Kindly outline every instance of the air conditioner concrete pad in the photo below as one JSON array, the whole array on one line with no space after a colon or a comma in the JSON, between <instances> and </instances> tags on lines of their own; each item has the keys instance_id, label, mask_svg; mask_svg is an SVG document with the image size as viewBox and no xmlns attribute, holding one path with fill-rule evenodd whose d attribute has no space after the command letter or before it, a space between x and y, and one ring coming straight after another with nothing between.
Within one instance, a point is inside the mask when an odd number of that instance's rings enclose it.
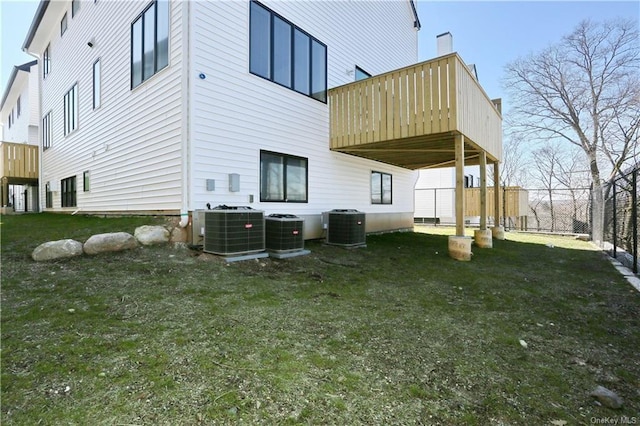
<instances>
[{"instance_id":1,"label":"air conditioner concrete pad","mask_svg":"<svg viewBox=\"0 0 640 426\"><path fill-rule=\"evenodd\" d=\"M295 257L305 255L311 254L310 250L302 249L304 250L296 250L298 251L280 253L274 252L269 252L269 256L278 259L283 259Z\"/></svg>"},{"instance_id":2,"label":"air conditioner concrete pad","mask_svg":"<svg viewBox=\"0 0 640 426\"><path fill-rule=\"evenodd\" d=\"M262 252L258 253L253 253L244 255L236 256L232 256L224 257L224 260L228 263L230 263L240 261L251 260L256 259L265 258L269 256L269 254L265 252Z\"/></svg>"}]
</instances>

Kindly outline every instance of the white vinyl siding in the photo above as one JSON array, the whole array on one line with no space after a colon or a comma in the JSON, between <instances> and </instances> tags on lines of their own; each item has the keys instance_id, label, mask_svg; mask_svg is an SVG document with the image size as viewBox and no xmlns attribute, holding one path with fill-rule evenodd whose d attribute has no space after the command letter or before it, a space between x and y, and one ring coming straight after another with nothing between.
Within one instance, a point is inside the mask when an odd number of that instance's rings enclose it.
<instances>
[{"instance_id":1,"label":"white vinyl siding","mask_svg":"<svg viewBox=\"0 0 640 426\"><path fill-rule=\"evenodd\" d=\"M150 3L142 2L106 2L83 2L81 11L71 23L64 37L60 38L57 26L51 40L52 56L56 58L56 70L42 84L42 111L52 111L52 147L42 154L43 172L42 180L55 182L72 175L82 176L83 171L91 170L91 190L77 192L77 207L87 211L179 211L181 206L181 77L182 28L181 17L184 3L180 1L169 1L171 15L169 33L168 67L135 90L131 90L131 25ZM79 128L64 138L64 112L63 97L77 79ZM93 103L93 65L99 58L101 73L100 95L101 103L99 113L92 113ZM53 209L60 208L60 192L53 192ZM94 38L96 42L93 48L88 48L87 41ZM40 199L46 200L43 192Z\"/></svg>"},{"instance_id":2,"label":"white vinyl siding","mask_svg":"<svg viewBox=\"0 0 640 426\"><path fill-rule=\"evenodd\" d=\"M257 64L250 62L250 38L254 33L250 26L251 2L192 2L191 26L193 69L204 74L206 79L193 79L189 99L192 112L191 150L192 198L190 209L202 209L207 204L246 205L252 195L255 202L250 205L268 214L281 212L302 215L316 215L335 208L354 208L372 214L399 214L413 216L413 188L417 172L329 151L329 106L262 78L256 78ZM328 59L327 81L329 87L353 81L353 73L346 73L360 63L373 73L379 73L417 62L417 38L410 6L401 2L331 2L331 8L322 2L295 2L263 1L264 5L327 45ZM308 159L308 203L260 202L260 150L276 152ZM393 205L371 205L371 170L387 173L393 176ZM239 192L228 192L226 185L229 173L239 173L241 183ZM294 66L294 89L311 93L311 80L297 79ZM216 180L216 190L206 191L206 179ZM312 55L310 46L304 54Z\"/></svg>"}]
</instances>

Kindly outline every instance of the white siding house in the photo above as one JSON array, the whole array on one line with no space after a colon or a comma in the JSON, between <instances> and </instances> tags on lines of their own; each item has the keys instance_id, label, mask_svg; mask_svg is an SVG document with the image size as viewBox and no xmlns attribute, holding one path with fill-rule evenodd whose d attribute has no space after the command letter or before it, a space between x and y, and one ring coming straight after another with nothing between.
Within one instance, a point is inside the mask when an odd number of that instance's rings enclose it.
<instances>
[{"instance_id":1,"label":"white siding house","mask_svg":"<svg viewBox=\"0 0 640 426\"><path fill-rule=\"evenodd\" d=\"M41 131L42 158L41 197L44 211L103 213L190 214L209 205L244 205L270 213L291 213L305 218L305 236L311 238L322 235L321 212L337 208L350 208L366 212L368 231L408 228L413 223L415 171L330 150L327 89L353 81L362 69L373 76L417 62L417 17L411 0L377 2L187 1L165 0L124 2L108 1L42 1L24 43L24 49L40 59L41 112L39 121L51 129Z\"/></svg>"},{"instance_id":2,"label":"white siding house","mask_svg":"<svg viewBox=\"0 0 640 426\"><path fill-rule=\"evenodd\" d=\"M39 140L39 123L40 119L39 106L38 65L36 60L20 65L14 66L6 87L3 94L0 109L0 116L2 127L2 133L0 140L3 144L2 151L2 158L8 162L15 160L22 164L29 162L33 169L37 170L37 159L32 155L37 155L37 151L25 147L15 146L11 144L22 144L38 146ZM26 178L23 174L14 170L5 170L5 163L3 163L2 172L2 204L11 204L15 211L35 211L39 208L37 198L38 194L37 179Z\"/></svg>"}]
</instances>

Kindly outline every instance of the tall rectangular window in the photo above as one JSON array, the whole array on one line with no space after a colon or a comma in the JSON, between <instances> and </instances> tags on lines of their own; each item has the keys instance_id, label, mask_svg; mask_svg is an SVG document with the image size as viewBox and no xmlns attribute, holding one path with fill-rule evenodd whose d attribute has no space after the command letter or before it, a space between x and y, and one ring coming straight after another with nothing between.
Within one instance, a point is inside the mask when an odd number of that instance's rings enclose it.
<instances>
[{"instance_id":1,"label":"tall rectangular window","mask_svg":"<svg viewBox=\"0 0 640 426\"><path fill-rule=\"evenodd\" d=\"M169 5L168 0L156 0L150 4L132 24L131 29L131 87L134 88L168 65L169 51Z\"/></svg>"},{"instance_id":2,"label":"tall rectangular window","mask_svg":"<svg viewBox=\"0 0 640 426\"><path fill-rule=\"evenodd\" d=\"M77 204L76 199L76 178L77 177L74 176L61 180L61 207L76 207Z\"/></svg>"},{"instance_id":3,"label":"tall rectangular window","mask_svg":"<svg viewBox=\"0 0 640 426\"><path fill-rule=\"evenodd\" d=\"M310 74L309 70L310 62L310 48L311 44L309 36L296 28L294 31L294 55L295 59L294 74L294 89L306 95L310 95Z\"/></svg>"},{"instance_id":4,"label":"tall rectangular window","mask_svg":"<svg viewBox=\"0 0 640 426\"><path fill-rule=\"evenodd\" d=\"M50 65L51 67L50 60L51 62L50 53L50 45L48 45L44 51L42 56L43 60L43 79L45 79L50 72Z\"/></svg>"},{"instance_id":5,"label":"tall rectangular window","mask_svg":"<svg viewBox=\"0 0 640 426\"><path fill-rule=\"evenodd\" d=\"M21 96L18 96L17 101L16 107L17 113L17 118L19 118L21 114Z\"/></svg>"},{"instance_id":6,"label":"tall rectangular window","mask_svg":"<svg viewBox=\"0 0 640 426\"><path fill-rule=\"evenodd\" d=\"M53 194L52 194L50 182L47 182L45 186L45 207L48 208L53 208Z\"/></svg>"},{"instance_id":7,"label":"tall rectangular window","mask_svg":"<svg viewBox=\"0 0 640 426\"><path fill-rule=\"evenodd\" d=\"M77 83L64 95L64 132L65 136L72 132L77 128L78 122L78 87Z\"/></svg>"},{"instance_id":8,"label":"tall rectangular window","mask_svg":"<svg viewBox=\"0 0 640 426\"><path fill-rule=\"evenodd\" d=\"M250 6L250 72L254 74L292 89L326 103L327 73L327 46L256 1L251 1Z\"/></svg>"},{"instance_id":9,"label":"tall rectangular window","mask_svg":"<svg viewBox=\"0 0 640 426\"><path fill-rule=\"evenodd\" d=\"M42 124L42 147L44 151L51 147L52 139L52 130L51 115L51 111L43 117Z\"/></svg>"},{"instance_id":10,"label":"tall rectangular window","mask_svg":"<svg viewBox=\"0 0 640 426\"><path fill-rule=\"evenodd\" d=\"M101 63L99 59L94 62L93 67L93 109L99 108L101 104Z\"/></svg>"},{"instance_id":11,"label":"tall rectangular window","mask_svg":"<svg viewBox=\"0 0 640 426\"><path fill-rule=\"evenodd\" d=\"M392 176L391 174L373 171L371 175L371 204L392 204Z\"/></svg>"},{"instance_id":12,"label":"tall rectangular window","mask_svg":"<svg viewBox=\"0 0 640 426\"><path fill-rule=\"evenodd\" d=\"M90 188L90 180L89 182L90 175L89 171L85 171L84 173L83 171L83 191L85 192L89 192Z\"/></svg>"},{"instance_id":13,"label":"tall rectangular window","mask_svg":"<svg viewBox=\"0 0 640 426\"><path fill-rule=\"evenodd\" d=\"M61 21L60 27L60 31L61 37L66 31L68 26L67 19L67 13L65 13Z\"/></svg>"},{"instance_id":14,"label":"tall rectangular window","mask_svg":"<svg viewBox=\"0 0 640 426\"><path fill-rule=\"evenodd\" d=\"M72 0L72 17L75 17L80 8L80 0Z\"/></svg>"},{"instance_id":15,"label":"tall rectangular window","mask_svg":"<svg viewBox=\"0 0 640 426\"><path fill-rule=\"evenodd\" d=\"M306 158L271 152L265 151L261 151L260 156L260 201L265 202L307 202L308 198L307 194L308 190L307 180L308 172L308 161Z\"/></svg>"}]
</instances>

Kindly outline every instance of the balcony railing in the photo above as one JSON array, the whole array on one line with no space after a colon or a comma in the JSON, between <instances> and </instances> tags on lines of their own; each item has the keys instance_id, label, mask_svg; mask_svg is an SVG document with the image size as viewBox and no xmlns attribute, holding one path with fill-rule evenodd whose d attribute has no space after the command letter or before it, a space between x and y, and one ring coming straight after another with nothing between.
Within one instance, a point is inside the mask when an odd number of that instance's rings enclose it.
<instances>
[{"instance_id":1,"label":"balcony railing","mask_svg":"<svg viewBox=\"0 0 640 426\"><path fill-rule=\"evenodd\" d=\"M18 181L38 179L38 169L39 147L35 145L22 144L6 142L0 142L0 177L19 183Z\"/></svg>"},{"instance_id":2,"label":"balcony railing","mask_svg":"<svg viewBox=\"0 0 640 426\"><path fill-rule=\"evenodd\" d=\"M453 140L456 135L463 135L465 139L465 151L485 151L489 161L500 161L502 154L502 117L496 106L489 98L469 69L455 52L438 58L338 87L329 90L331 124L330 149L391 163L412 169L431 166L446 165L454 160Z\"/></svg>"}]
</instances>

